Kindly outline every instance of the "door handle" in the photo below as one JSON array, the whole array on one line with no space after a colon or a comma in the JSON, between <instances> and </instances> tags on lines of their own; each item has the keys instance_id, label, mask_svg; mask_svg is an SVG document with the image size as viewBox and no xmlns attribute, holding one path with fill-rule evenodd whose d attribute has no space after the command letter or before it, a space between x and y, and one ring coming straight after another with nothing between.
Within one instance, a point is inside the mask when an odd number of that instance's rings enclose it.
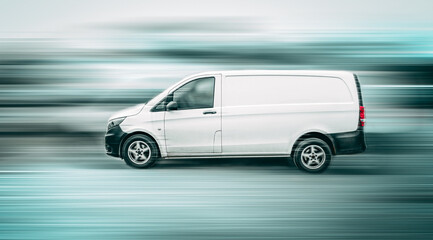
<instances>
[{"instance_id":1,"label":"door handle","mask_svg":"<svg viewBox=\"0 0 433 240\"><path fill-rule=\"evenodd\" d=\"M216 111L204 111L203 113L204 115L211 114L216 114Z\"/></svg>"}]
</instances>

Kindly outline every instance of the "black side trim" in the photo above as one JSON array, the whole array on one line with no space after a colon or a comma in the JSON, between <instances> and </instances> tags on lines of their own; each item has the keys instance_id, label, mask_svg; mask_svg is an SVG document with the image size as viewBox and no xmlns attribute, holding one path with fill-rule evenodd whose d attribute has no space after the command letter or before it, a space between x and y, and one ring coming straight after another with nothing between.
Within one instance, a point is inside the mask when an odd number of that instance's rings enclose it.
<instances>
[{"instance_id":1,"label":"black side trim","mask_svg":"<svg viewBox=\"0 0 433 240\"><path fill-rule=\"evenodd\" d=\"M119 149L120 144L122 139L128 134L124 133L119 126L117 126L107 131L105 135L105 144L106 154L111 156L118 157L120 156Z\"/></svg>"},{"instance_id":2,"label":"black side trim","mask_svg":"<svg viewBox=\"0 0 433 240\"><path fill-rule=\"evenodd\" d=\"M363 106L363 101L361 89L360 83L358 79L358 77L355 73L354 75L353 73L357 89L358 95L359 105L362 106Z\"/></svg>"},{"instance_id":3,"label":"black side trim","mask_svg":"<svg viewBox=\"0 0 433 240\"><path fill-rule=\"evenodd\" d=\"M335 146L336 154L351 154L364 152L366 150L366 146L364 132L362 128L359 128L359 129L353 132L347 132L343 133L331 134L331 136L334 142Z\"/></svg>"}]
</instances>

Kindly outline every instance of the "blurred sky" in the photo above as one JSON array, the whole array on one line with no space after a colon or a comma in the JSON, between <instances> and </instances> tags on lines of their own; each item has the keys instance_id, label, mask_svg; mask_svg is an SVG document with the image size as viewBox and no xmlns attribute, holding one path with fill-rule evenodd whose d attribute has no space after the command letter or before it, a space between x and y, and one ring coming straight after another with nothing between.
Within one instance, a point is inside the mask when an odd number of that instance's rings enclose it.
<instances>
[{"instance_id":1,"label":"blurred sky","mask_svg":"<svg viewBox=\"0 0 433 240\"><path fill-rule=\"evenodd\" d=\"M425 0L412 0L408 1L394 0L386 0L378 1L372 0L356 1L334 0L323 1L311 0L298 0L294 1L276 0L234 1L230 0L208 1L183 0L179 1L163 0L95 0L91 1L85 0L0 0L0 37L24 37L72 32L85 27L117 23L132 23L154 21L170 21L174 19L196 18L200 19L211 18L239 18L248 23L257 22L258 26L269 31L282 29L287 30L309 30L334 29L338 30L383 29L431 29L433 24L433 1Z\"/></svg>"},{"instance_id":2,"label":"blurred sky","mask_svg":"<svg viewBox=\"0 0 433 240\"><path fill-rule=\"evenodd\" d=\"M61 129L68 129L71 133L81 130L85 125L88 132L99 132L105 130L106 120L111 113L128 106L144 102L180 79L193 73L214 70L267 69L301 69L346 70L359 74L369 118L366 131L379 132L421 129L415 119L396 118L390 115L383 116L384 111L392 108L425 109L423 113L397 110L398 114L422 116L431 114L433 94L433 13L433 1L422 0L402 1L346 1L340 0L318 1L307 0L297 1L274 0L238 1L221 0L217 1L119 0L0 0L0 105L4 110L0 132L57 132ZM86 125L77 120L82 112L86 112Z\"/></svg>"}]
</instances>

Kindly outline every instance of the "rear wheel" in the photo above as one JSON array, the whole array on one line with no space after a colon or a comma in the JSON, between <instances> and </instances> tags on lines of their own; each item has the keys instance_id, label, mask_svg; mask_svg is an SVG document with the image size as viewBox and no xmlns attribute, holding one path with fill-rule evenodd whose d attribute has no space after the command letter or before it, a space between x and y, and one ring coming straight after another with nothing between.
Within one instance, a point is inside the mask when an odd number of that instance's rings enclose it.
<instances>
[{"instance_id":1,"label":"rear wheel","mask_svg":"<svg viewBox=\"0 0 433 240\"><path fill-rule=\"evenodd\" d=\"M316 138L310 138L304 140L300 143L299 143L294 152L294 161L298 168L305 171L312 173L317 173L322 172L327 169L331 161L332 156L331 151L327 143L320 139Z\"/></svg>"},{"instance_id":2,"label":"rear wheel","mask_svg":"<svg viewBox=\"0 0 433 240\"><path fill-rule=\"evenodd\" d=\"M155 142L150 137L141 134L137 134L132 136L126 140L123 146L122 150L124 162L130 166L138 168L148 168L154 166L157 161L159 157L159 153L158 148Z\"/></svg>"}]
</instances>

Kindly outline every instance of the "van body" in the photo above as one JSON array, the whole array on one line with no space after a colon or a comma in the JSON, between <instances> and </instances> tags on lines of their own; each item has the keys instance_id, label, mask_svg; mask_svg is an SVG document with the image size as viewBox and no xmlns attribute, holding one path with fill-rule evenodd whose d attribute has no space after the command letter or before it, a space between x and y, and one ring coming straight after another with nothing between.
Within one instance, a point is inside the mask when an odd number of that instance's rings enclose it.
<instances>
[{"instance_id":1,"label":"van body","mask_svg":"<svg viewBox=\"0 0 433 240\"><path fill-rule=\"evenodd\" d=\"M309 172L320 172L328 167L332 155L358 153L363 152L366 148L364 137L365 116L361 93L360 85L355 74L341 71L275 71L234 71L206 72L186 77L148 102L119 112L110 117L107 132L105 136L106 154L124 159L130 166L146 168L151 166L160 158L281 157L291 157L298 167Z\"/></svg>"}]
</instances>

